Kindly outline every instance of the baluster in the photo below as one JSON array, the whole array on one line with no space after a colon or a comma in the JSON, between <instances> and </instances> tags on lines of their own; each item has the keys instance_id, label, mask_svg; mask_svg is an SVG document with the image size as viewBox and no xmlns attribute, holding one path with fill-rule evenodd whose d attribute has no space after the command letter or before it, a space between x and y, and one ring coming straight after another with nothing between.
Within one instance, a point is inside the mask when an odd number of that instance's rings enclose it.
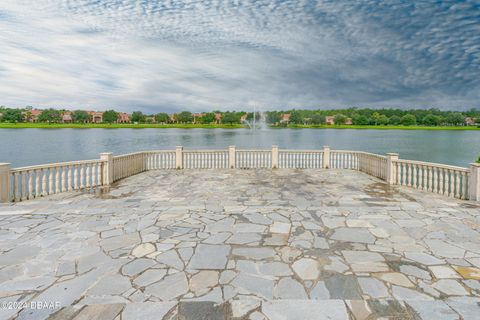
<instances>
[{"instance_id":1,"label":"baluster","mask_svg":"<svg viewBox=\"0 0 480 320\"><path fill-rule=\"evenodd\" d=\"M456 198L460 198L460 177L461 177L459 173L459 172L454 171L456 185L455 188L455 196Z\"/></svg>"},{"instance_id":2,"label":"baluster","mask_svg":"<svg viewBox=\"0 0 480 320\"><path fill-rule=\"evenodd\" d=\"M85 180L85 164L82 164L80 167L80 189L82 189L82 191L85 187L84 178Z\"/></svg>"},{"instance_id":3,"label":"baluster","mask_svg":"<svg viewBox=\"0 0 480 320\"><path fill-rule=\"evenodd\" d=\"M27 176L27 172L22 172L22 177L21 175L22 181L22 192L21 199L22 201L27 199L27 182L28 178Z\"/></svg>"},{"instance_id":4,"label":"baluster","mask_svg":"<svg viewBox=\"0 0 480 320\"><path fill-rule=\"evenodd\" d=\"M33 195L34 198L36 198L40 196L41 195L40 190L40 183L41 179L42 169L38 169L40 170L36 170L32 171L35 173L35 189Z\"/></svg>"},{"instance_id":5,"label":"baluster","mask_svg":"<svg viewBox=\"0 0 480 320\"><path fill-rule=\"evenodd\" d=\"M28 199L32 199L33 197L33 171L29 171L31 170L27 171L28 177Z\"/></svg>"},{"instance_id":6,"label":"baluster","mask_svg":"<svg viewBox=\"0 0 480 320\"><path fill-rule=\"evenodd\" d=\"M13 201L16 202L17 200L17 195L18 191L17 190L18 186L17 179L17 174L18 173L14 172L12 177L13 179Z\"/></svg>"},{"instance_id":7,"label":"baluster","mask_svg":"<svg viewBox=\"0 0 480 320\"><path fill-rule=\"evenodd\" d=\"M78 182L78 165L74 165L72 169L73 171L74 178L73 182L74 182L73 188L74 190L78 190L79 183Z\"/></svg>"},{"instance_id":8,"label":"baluster","mask_svg":"<svg viewBox=\"0 0 480 320\"><path fill-rule=\"evenodd\" d=\"M433 179L432 174L432 168L429 166L427 166L428 182L427 191L432 192L432 183Z\"/></svg>"},{"instance_id":9,"label":"baluster","mask_svg":"<svg viewBox=\"0 0 480 320\"><path fill-rule=\"evenodd\" d=\"M50 177L50 175L51 171L49 171L53 169L42 169L42 173L41 174L42 178L42 182L41 193L37 194L40 196L45 196L47 193L47 170Z\"/></svg>"},{"instance_id":10,"label":"baluster","mask_svg":"<svg viewBox=\"0 0 480 320\"><path fill-rule=\"evenodd\" d=\"M103 163L97 163L97 177L98 185L103 185L103 181L102 177L103 171Z\"/></svg>"},{"instance_id":11,"label":"baluster","mask_svg":"<svg viewBox=\"0 0 480 320\"><path fill-rule=\"evenodd\" d=\"M433 179L432 192L437 193L438 191L438 184L437 169L434 167L432 167Z\"/></svg>"},{"instance_id":12,"label":"baluster","mask_svg":"<svg viewBox=\"0 0 480 320\"><path fill-rule=\"evenodd\" d=\"M467 180L467 176L466 172L461 172L462 180L462 188L461 199L466 199L467 193L467 185L468 181Z\"/></svg>"},{"instance_id":13,"label":"baluster","mask_svg":"<svg viewBox=\"0 0 480 320\"><path fill-rule=\"evenodd\" d=\"M91 163L88 163L86 166L86 187L87 189L91 187ZM119 179L121 178L121 170L120 172ZM121 168L121 164L120 162L120 166Z\"/></svg>"}]
</instances>

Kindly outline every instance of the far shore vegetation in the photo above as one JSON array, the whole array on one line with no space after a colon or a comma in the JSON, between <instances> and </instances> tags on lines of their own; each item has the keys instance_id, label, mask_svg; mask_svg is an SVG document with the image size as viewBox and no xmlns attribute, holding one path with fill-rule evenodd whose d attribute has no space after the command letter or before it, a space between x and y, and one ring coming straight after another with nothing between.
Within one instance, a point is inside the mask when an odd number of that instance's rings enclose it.
<instances>
[{"instance_id":1,"label":"far shore vegetation","mask_svg":"<svg viewBox=\"0 0 480 320\"><path fill-rule=\"evenodd\" d=\"M130 114L113 110L101 111L95 111L55 109L15 108L0 107L0 128L238 128L251 127L254 122L262 123L274 128L363 129L377 129L384 130L389 129L412 130L480 130L480 110L476 109L461 112L455 111L443 111L435 108L427 109L387 109L357 108L322 110L295 110L258 112L232 111L223 112L219 111L196 113L186 111L170 114L165 113L147 114L137 111Z\"/></svg>"}]
</instances>

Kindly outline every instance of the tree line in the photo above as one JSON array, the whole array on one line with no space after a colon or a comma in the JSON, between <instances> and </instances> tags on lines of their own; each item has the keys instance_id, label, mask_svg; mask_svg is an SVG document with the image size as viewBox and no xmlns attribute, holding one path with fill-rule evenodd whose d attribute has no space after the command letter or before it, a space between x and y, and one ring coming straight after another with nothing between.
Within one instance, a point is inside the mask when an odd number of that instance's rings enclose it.
<instances>
[{"instance_id":1,"label":"tree line","mask_svg":"<svg viewBox=\"0 0 480 320\"><path fill-rule=\"evenodd\" d=\"M335 124L351 123L355 125L401 125L410 126L414 125L437 126L445 125L452 126L464 125L466 118L474 119L473 122L480 122L480 110L476 109L461 112L455 111L443 111L435 108L427 109L393 109L350 108L346 109L316 110L304 110L270 111L255 114L257 121L264 119L268 124L281 126L296 125L322 125L326 123L327 117L333 117ZM238 124L245 120L252 121L254 117L254 113L241 111L217 111L194 114L188 111L183 111L170 115L163 112L155 114L145 114L140 111L135 111L130 116L130 121L136 123L188 123L209 124L213 123ZM28 121L32 112L31 108L24 109L0 107L0 122L21 122ZM66 110L51 109L44 109L38 117L37 122L58 123L62 121L62 115ZM76 123L85 123L91 121L91 117L88 112L81 110L71 112L72 121ZM114 110L103 111L103 123L117 123L119 113Z\"/></svg>"}]
</instances>

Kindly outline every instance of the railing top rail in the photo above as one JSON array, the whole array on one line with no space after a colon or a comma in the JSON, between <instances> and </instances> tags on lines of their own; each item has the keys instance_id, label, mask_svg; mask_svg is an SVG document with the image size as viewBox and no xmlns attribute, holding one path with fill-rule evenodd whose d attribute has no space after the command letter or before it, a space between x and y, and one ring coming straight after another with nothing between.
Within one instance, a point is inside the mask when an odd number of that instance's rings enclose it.
<instances>
[{"instance_id":1,"label":"railing top rail","mask_svg":"<svg viewBox=\"0 0 480 320\"><path fill-rule=\"evenodd\" d=\"M219 153L217 152L226 153L230 152L226 149L204 149L202 150L183 150L184 153Z\"/></svg>"},{"instance_id":2,"label":"railing top rail","mask_svg":"<svg viewBox=\"0 0 480 320\"><path fill-rule=\"evenodd\" d=\"M91 160L83 160L66 162L56 163L45 164L32 166L29 166L14 168L10 171L13 173L27 171L52 168L69 166L76 165L92 164L101 163L105 163L106 161L107 160L98 159L95 159Z\"/></svg>"},{"instance_id":3,"label":"railing top rail","mask_svg":"<svg viewBox=\"0 0 480 320\"><path fill-rule=\"evenodd\" d=\"M116 159L124 157L136 155L140 155L146 153L143 151L139 152L135 152L126 154L124 154L113 156L114 159Z\"/></svg>"},{"instance_id":4,"label":"railing top rail","mask_svg":"<svg viewBox=\"0 0 480 320\"><path fill-rule=\"evenodd\" d=\"M279 149L279 152L296 152L313 153L322 153L324 152L323 149L312 149L308 150L302 149Z\"/></svg>"},{"instance_id":5,"label":"railing top rail","mask_svg":"<svg viewBox=\"0 0 480 320\"><path fill-rule=\"evenodd\" d=\"M434 167L452 170L464 172L469 172L469 168L454 166L442 164L430 162L417 161L413 160L398 159L393 162L400 163L419 165L430 167Z\"/></svg>"}]
</instances>

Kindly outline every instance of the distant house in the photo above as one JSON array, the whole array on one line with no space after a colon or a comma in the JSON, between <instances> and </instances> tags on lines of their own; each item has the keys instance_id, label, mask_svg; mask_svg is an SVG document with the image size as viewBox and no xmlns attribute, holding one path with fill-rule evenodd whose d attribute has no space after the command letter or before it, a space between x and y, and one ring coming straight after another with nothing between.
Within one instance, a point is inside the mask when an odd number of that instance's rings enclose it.
<instances>
[{"instance_id":1,"label":"distant house","mask_svg":"<svg viewBox=\"0 0 480 320\"><path fill-rule=\"evenodd\" d=\"M42 110L37 109L33 109L30 111L26 111L28 112L24 113L25 119L25 121L30 122L38 122L38 117L41 115L42 111Z\"/></svg>"},{"instance_id":2,"label":"distant house","mask_svg":"<svg viewBox=\"0 0 480 320\"><path fill-rule=\"evenodd\" d=\"M145 118L145 122L148 123L155 123L156 121L154 116L146 116Z\"/></svg>"},{"instance_id":3,"label":"distant house","mask_svg":"<svg viewBox=\"0 0 480 320\"><path fill-rule=\"evenodd\" d=\"M334 125L335 123L335 117L333 116L326 116L325 119L325 123L328 125Z\"/></svg>"},{"instance_id":4,"label":"distant house","mask_svg":"<svg viewBox=\"0 0 480 320\"><path fill-rule=\"evenodd\" d=\"M89 111L88 114L89 114L91 119L90 121L93 123L102 123L103 121L103 112L91 111Z\"/></svg>"},{"instance_id":5,"label":"distant house","mask_svg":"<svg viewBox=\"0 0 480 320\"><path fill-rule=\"evenodd\" d=\"M353 118L346 118L345 123L343 124L348 125L352 125L353 124L352 119Z\"/></svg>"},{"instance_id":6,"label":"distant house","mask_svg":"<svg viewBox=\"0 0 480 320\"><path fill-rule=\"evenodd\" d=\"M287 114L282 114L281 116L280 123L284 123L288 124L290 122L290 118L291 114L289 113Z\"/></svg>"},{"instance_id":7,"label":"distant house","mask_svg":"<svg viewBox=\"0 0 480 320\"><path fill-rule=\"evenodd\" d=\"M248 115L247 113L246 113L242 115L240 119L241 122L243 122L247 121Z\"/></svg>"},{"instance_id":8,"label":"distant house","mask_svg":"<svg viewBox=\"0 0 480 320\"><path fill-rule=\"evenodd\" d=\"M62 113L62 123L71 123L73 122L72 113L73 112L67 111L66 111Z\"/></svg>"},{"instance_id":9,"label":"distant house","mask_svg":"<svg viewBox=\"0 0 480 320\"><path fill-rule=\"evenodd\" d=\"M117 123L130 123L131 121L130 115L129 114L120 112L117 117Z\"/></svg>"},{"instance_id":10,"label":"distant house","mask_svg":"<svg viewBox=\"0 0 480 320\"><path fill-rule=\"evenodd\" d=\"M193 116L193 122L194 124L198 122L198 120L204 117L206 115L202 113L195 113L191 116Z\"/></svg>"},{"instance_id":11,"label":"distant house","mask_svg":"<svg viewBox=\"0 0 480 320\"><path fill-rule=\"evenodd\" d=\"M217 124L221 123L222 115L221 113L216 113L215 116L215 123Z\"/></svg>"},{"instance_id":12,"label":"distant house","mask_svg":"<svg viewBox=\"0 0 480 320\"><path fill-rule=\"evenodd\" d=\"M464 121L465 125L469 126L476 125L477 122L475 118L470 117L466 117Z\"/></svg>"},{"instance_id":13,"label":"distant house","mask_svg":"<svg viewBox=\"0 0 480 320\"><path fill-rule=\"evenodd\" d=\"M170 118L171 122L176 123L178 121L177 118L177 114L175 113L174 112L171 116L170 114Z\"/></svg>"}]
</instances>

